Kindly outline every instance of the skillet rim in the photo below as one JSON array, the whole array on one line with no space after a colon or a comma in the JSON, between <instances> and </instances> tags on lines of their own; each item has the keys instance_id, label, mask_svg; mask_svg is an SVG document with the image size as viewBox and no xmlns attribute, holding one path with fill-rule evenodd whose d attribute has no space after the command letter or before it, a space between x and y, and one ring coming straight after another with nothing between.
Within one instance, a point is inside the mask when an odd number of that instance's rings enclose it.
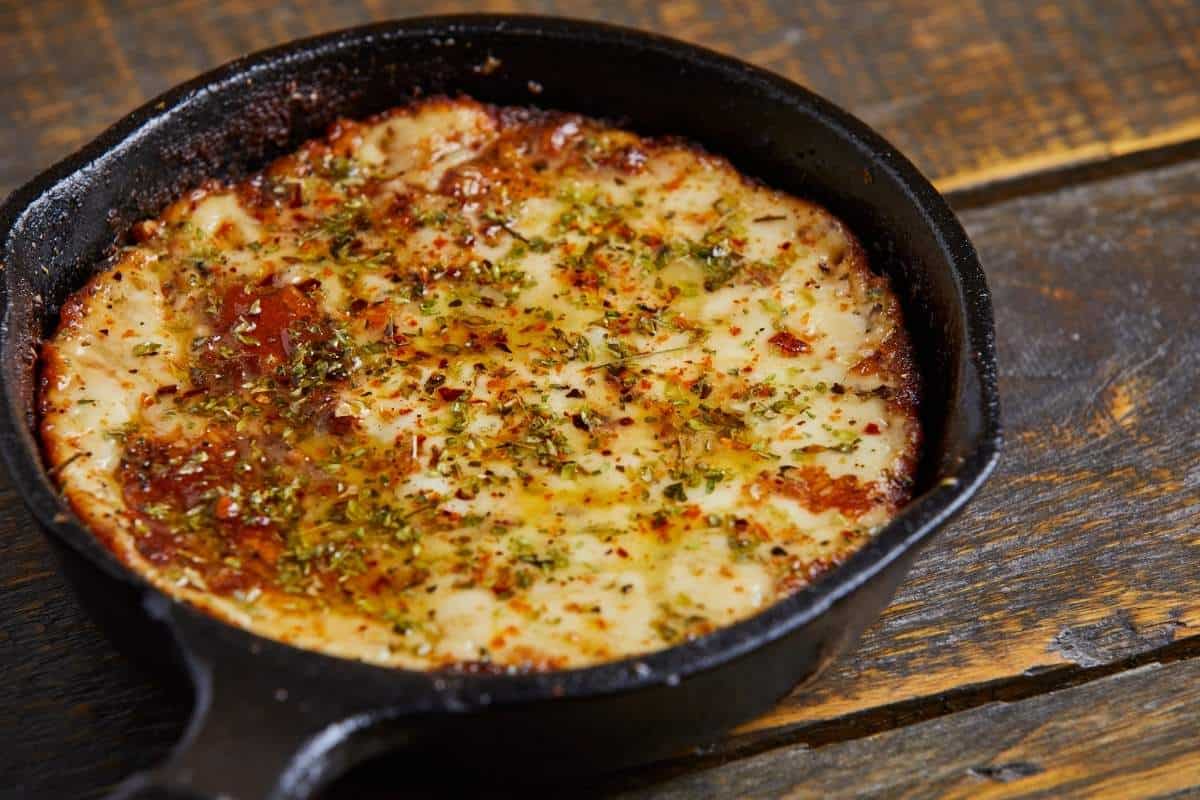
<instances>
[{"instance_id":1,"label":"skillet rim","mask_svg":"<svg viewBox=\"0 0 1200 800\"><path fill-rule=\"evenodd\" d=\"M386 685L417 681L440 693L451 683L457 704L499 705L564 696L597 696L678 682L691 675L718 667L779 639L809 623L932 534L961 509L990 474L998 459L1001 440L994 331L989 291L975 250L947 202L907 158L860 120L802 86L762 68L700 46L650 32L595 21L527 14L456 14L405 18L353 27L292 41L241 57L164 92L118 120L81 149L53 165L10 194L0 209L0 260L5 258L23 233L26 220L48 196L86 178L100 163L119 163L126 151L153 128L168 123L190 101L206 93L237 92L236 84L288 61L335 55L341 50L398 41L488 34L510 36L535 46L538 40L552 38L656 52L689 67L717 74L729 82L747 84L816 118L857 148L874 154L874 167L888 172L938 241L958 291L957 311L964 319L968 352L957 351L964 372L957 393L948 403L962 414L978 416L979 429L956 468L938 473L943 479L911 502L866 545L815 583L745 619L700 638L660 650L584 667L546 672L492 675L417 671L374 664L295 647L220 620L162 592L116 558L79 520L53 487L42 461L37 435L26 423L30 410L4 380L0 410L0 450L16 489L43 529L114 579L141 592L150 613L182 614L227 641L240 639L247 648L305 664L305 671L330 677L350 673ZM0 349L11 349L10 319L16 302L34 302L34 298L14 298L10 290L11 272L0 262L5 277L0 282ZM179 625L167 622L178 639Z\"/></svg>"}]
</instances>

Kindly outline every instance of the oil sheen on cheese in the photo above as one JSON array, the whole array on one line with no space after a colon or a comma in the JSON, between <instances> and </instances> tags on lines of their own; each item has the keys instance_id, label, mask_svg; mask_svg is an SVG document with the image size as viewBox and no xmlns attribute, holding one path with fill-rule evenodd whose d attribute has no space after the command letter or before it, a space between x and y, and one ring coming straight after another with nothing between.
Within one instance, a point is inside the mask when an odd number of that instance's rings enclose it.
<instances>
[{"instance_id":1,"label":"oil sheen on cheese","mask_svg":"<svg viewBox=\"0 0 1200 800\"><path fill-rule=\"evenodd\" d=\"M649 652L701 636L749 616L814 581L861 546L905 503L920 442L914 369L898 303L849 231L824 209L744 178L725 161L681 141L648 139L578 116L484 106L467 99L433 99L362 122L347 122L239 185L203 185L135 229L133 240L64 305L57 333L42 346L42 436L48 460L76 512L124 562L162 589L257 633L328 653L408 669L561 670Z\"/></svg>"}]
</instances>

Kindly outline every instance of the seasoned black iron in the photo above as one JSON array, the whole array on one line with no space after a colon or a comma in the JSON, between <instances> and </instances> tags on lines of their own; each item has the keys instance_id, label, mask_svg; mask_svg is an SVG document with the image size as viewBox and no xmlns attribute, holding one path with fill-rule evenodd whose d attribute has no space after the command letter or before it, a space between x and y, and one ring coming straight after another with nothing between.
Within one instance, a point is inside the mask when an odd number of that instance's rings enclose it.
<instances>
[{"instance_id":1,"label":"seasoned black iron","mask_svg":"<svg viewBox=\"0 0 1200 800\"><path fill-rule=\"evenodd\" d=\"M533 768L544 773L608 770L667 756L759 714L849 646L886 605L921 544L962 508L996 463L1000 439L990 295L974 250L945 201L903 156L852 116L780 77L701 48L637 31L578 21L522 16L461 16L418 19L364 27L297 42L236 61L164 95L124 118L88 146L13 193L0 211L1 317L0 324L0 449L20 492L60 556L65 573L102 626L132 655L159 663L174 659L187 669L195 689L196 709L185 737L167 763L122 785L124 796L300 798L363 758L401 748L420 753L459 752L480 769ZM923 379L922 419L927 441L913 502L864 549L817 584L741 623L666 651L585 669L528 675L429 674L382 668L288 647L221 623L164 596L126 569L81 526L46 475L35 433L36 342L51 329L62 301L85 281L137 219L157 214L170 199L208 176L239 177L323 131L337 116L362 117L426 94L462 92L498 104L533 104L613 119L645 134L684 134L779 189L820 201L848 223L902 296Z\"/></svg>"}]
</instances>

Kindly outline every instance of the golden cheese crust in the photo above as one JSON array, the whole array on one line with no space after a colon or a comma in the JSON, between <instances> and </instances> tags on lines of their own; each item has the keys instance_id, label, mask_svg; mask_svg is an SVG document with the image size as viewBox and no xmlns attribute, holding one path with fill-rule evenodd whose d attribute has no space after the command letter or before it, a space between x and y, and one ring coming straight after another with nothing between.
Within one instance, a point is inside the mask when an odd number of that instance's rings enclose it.
<instances>
[{"instance_id":1,"label":"golden cheese crust","mask_svg":"<svg viewBox=\"0 0 1200 800\"><path fill-rule=\"evenodd\" d=\"M856 550L906 502L919 446L917 379L899 305L850 232L824 209L747 180L724 161L679 140L646 139L586 118L439 97L334 130L238 185L203 185L134 230L134 241L65 304L57 332L41 349L41 435L48 461L75 511L124 562L161 588L239 626L303 647L405 668L562 669L653 651L741 620L805 585Z\"/></svg>"}]
</instances>

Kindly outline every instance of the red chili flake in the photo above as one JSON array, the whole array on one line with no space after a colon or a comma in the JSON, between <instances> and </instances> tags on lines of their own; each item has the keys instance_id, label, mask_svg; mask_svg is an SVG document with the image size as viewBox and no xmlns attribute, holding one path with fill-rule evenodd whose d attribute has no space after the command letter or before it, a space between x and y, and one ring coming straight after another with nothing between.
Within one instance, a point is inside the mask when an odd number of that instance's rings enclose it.
<instances>
[{"instance_id":1,"label":"red chili flake","mask_svg":"<svg viewBox=\"0 0 1200 800\"><path fill-rule=\"evenodd\" d=\"M237 518L239 511L238 504L228 496L222 495L217 501L215 509L215 513L218 518L224 520L231 520Z\"/></svg>"},{"instance_id":2,"label":"red chili flake","mask_svg":"<svg viewBox=\"0 0 1200 800\"><path fill-rule=\"evenodd\" d=\"M629 554L624 548L618 547L616 553L622 558L628 558Z\"/></svg>"},{"instance_id":3,"label":"red chili flake","mask_svg":"<svg viewBox=\"0 0 1200 800\"><path fill-rule=\"evenodd\" d=\"M871 435L877 435L881 433L880 427L876 423L872 422L865 425L864 432Z\"/></svg>"},{"instance_id":4,"label":"red chili flake","mask_svg":"<svg viewBox=\"0 0 1200 800\"><path fill-rule=\"evenodd\" d=\"M811 350L810 345L787 331L779 331L767 340L785 355L789 357L793 357Z\"/></svg>"},{"instance_id":5,"label":"red chili flake","mask_svg":"<svg viewBox=\"0 0 1200 800\"><path fill-rule=\"evenodd\" d=\"M734 325L729 327L729 333L734 336L738 335L742 332L742 328L736 325Z\"/></svg>"},{"instance_id":6,"label":"red chili flake","mask_svg":"<svg viewBox=\"0 0 1200 800\"><path fill-rule=\"evenodd\" d=\"M354 416L330 416L326 424L328 431L336 435L345 435L355 430L359 424L358 418Z\"/></svg>"},{"instance_id":7,"label":"red chili flake","mask_svg":"<svg viewBox=\"0 0 1200 800\"><path fill-rule=\"evenodd\" d=\"M450 402L457 400L464 395L466 391L465 389L445 387L440 387L437 392L443 401Z\"/></svg>"}]
</instances>

